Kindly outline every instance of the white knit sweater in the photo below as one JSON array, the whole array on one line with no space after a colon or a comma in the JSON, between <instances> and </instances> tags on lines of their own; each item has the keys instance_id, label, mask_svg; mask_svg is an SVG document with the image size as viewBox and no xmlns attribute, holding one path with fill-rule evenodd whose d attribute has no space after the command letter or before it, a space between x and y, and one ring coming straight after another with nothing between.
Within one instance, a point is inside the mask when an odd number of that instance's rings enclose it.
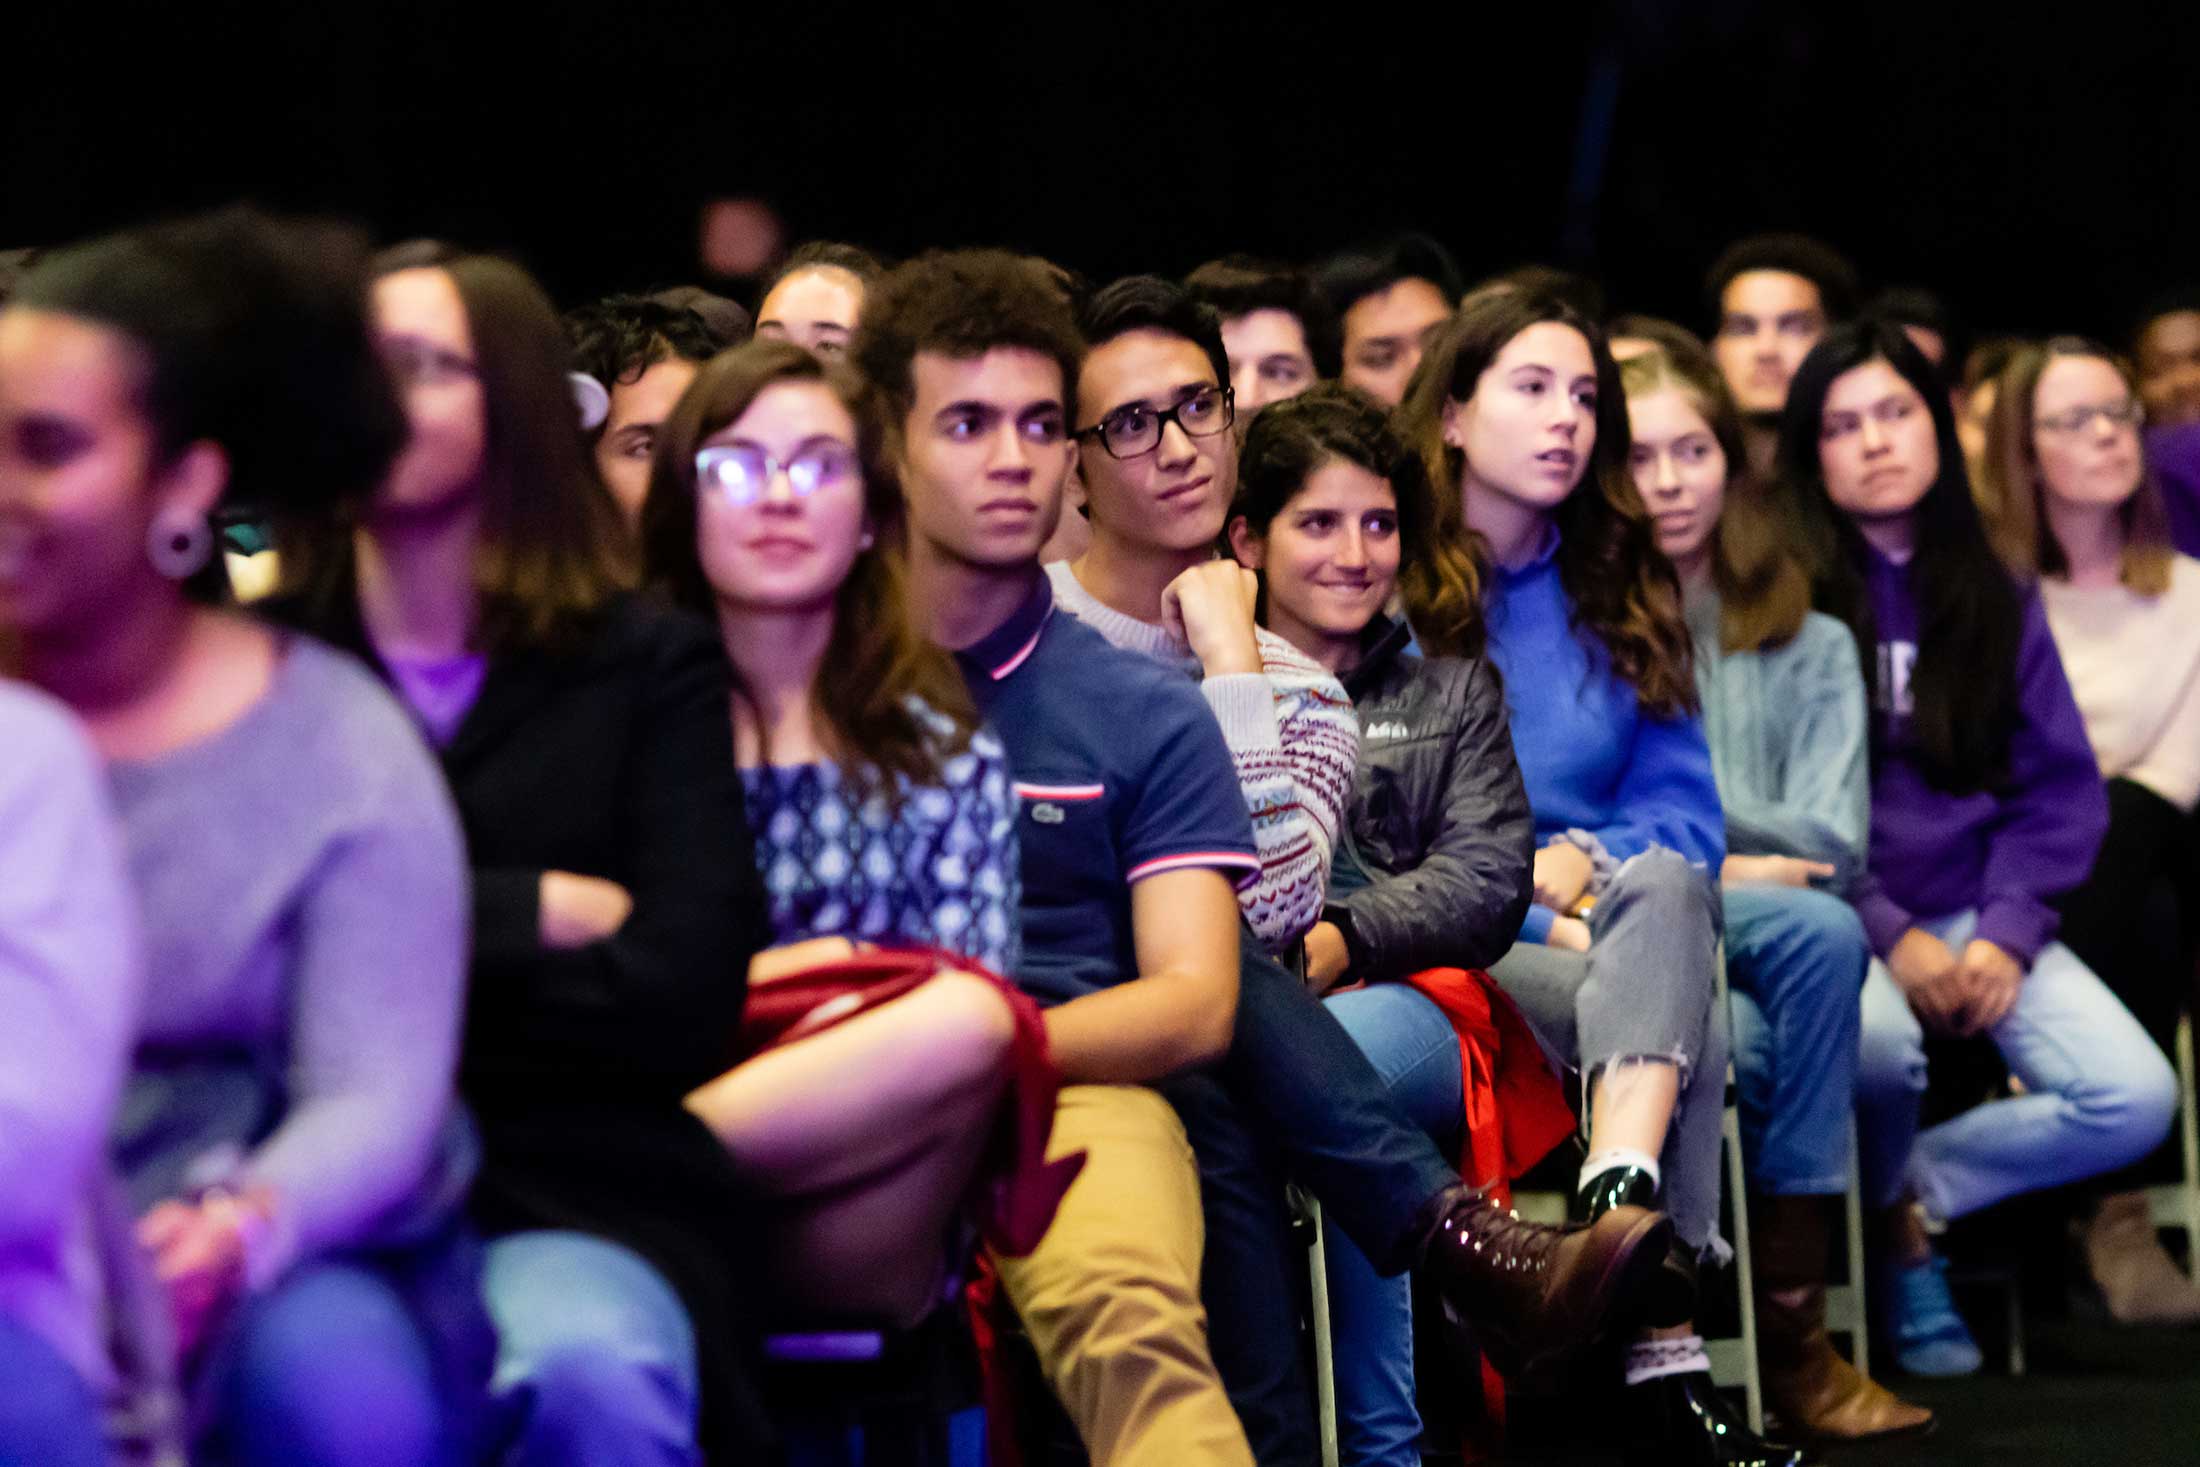
<instances>
[{"instance_id":1,"label":"white knit sweater","mask_svg":"<svg viewBox=\"0 0 2200 1467\"><path fill-rule=\"evenodd\" d=\"M2159 597L2144 597L2125 586L2080 589L2053 578L2041 578L2040 589L2047 619L2104 778L2132 779L2188 813L2200 797L2200 562L2179 554L2174 560L2170 588Z\"/></svg>"}]
</instances>

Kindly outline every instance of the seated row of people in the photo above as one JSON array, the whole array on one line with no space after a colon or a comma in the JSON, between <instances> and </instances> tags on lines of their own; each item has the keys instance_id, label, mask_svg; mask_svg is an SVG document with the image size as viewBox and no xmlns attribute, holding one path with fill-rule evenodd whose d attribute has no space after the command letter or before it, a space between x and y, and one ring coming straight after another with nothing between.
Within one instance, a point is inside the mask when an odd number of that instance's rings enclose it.
<instances>
[{"instance_id":1,"label":"seated row of people","mask_svg":"<svg viewBox=\"0 0 2200 1467\"><path fill-rule=\"evenodd\" d=\"M1674 328L1621 368L1592 318L1531 279L1460 292L1378 258L1339 262L1344 367L1401 404L1319 386L1250 412L1233 383L1287 387L1316 330L1232 336L1200 292L1254 289L1254 266L1072 294L1045 262L978 250L874 270L859 253L818 253L772 284L752 344L720 352L684 305L609 303L578 334L601 397L592 471L551 306L515 266L426 245L367 259L351 235L233 213L83 245L41 265L0 318L0 618L8 666L71 708L106 764L146 958L61 942L44 961L136 1046L108 1139L181 1350L118 1382L93 1326L122 1316L130 1270L91 1288L88 1187L44 1210L7 1347L41 1380L51 1461L91 1460L85 1388L189 1399L137 1415L237 1461L734 1461L772 1435L747 1362L763 1331L812 1322L914 1323L951 1291L973 1236L1095 1462L1313 1462L1317 1438L1295 1318L1286 1176L1325 1204L1346 1459L1418 1460L1409 1270L1417 1269L1511 1375L1626 1337L1626 1438L1639 1461L1803 1462L1750 1433L1714 1390L1694 1320L1699 1263L1716 1259L1730 974L1770 1403L1799 1437L1856 1439L1930 1421L1840 1361L1824 1334L1826 1242L1857 1098L1867 1187L1887 1218L1891 1326L1909 1369L1976 1363L1929 1247L1930 1227L2006 1195L2138 1161L2164 1134L2176 1086L2158 1045L2054 933L2053 900L2086 880L2105 818L2099 776L2040 604L1998 561L2026 523L1986 479L1994 541L1974 506L1948 400L1899 328L1841 324L1799 356L1766 476L1713 358ZM1990 1034L2025 1090L1917 1135L1926 1031ZM1569 1071L1587 1116L1573 1227L1535 1228L1502 1208L1503 1186L1572 1130ZM212 522L235 505L273 525L282 583L252 618L224 606ZM2067 475L2104 486L2134 418L2081 379L2039 432L2105 435ZM48 1048L100 1117L124 1043ZM2100 580L2102 526L2136 523L2101 486L2098 513L2045 516ZM62 719L29 704L76 820L95 815ZM2168 879L2169 822L2137 801L2120 858ZM1086 545L1041 572L1074 480ZM90 1180L103 1139L80 1124L58 1174ZM1243 293L1237 326L1290 301Z\"/></svg>"}]
</instances>

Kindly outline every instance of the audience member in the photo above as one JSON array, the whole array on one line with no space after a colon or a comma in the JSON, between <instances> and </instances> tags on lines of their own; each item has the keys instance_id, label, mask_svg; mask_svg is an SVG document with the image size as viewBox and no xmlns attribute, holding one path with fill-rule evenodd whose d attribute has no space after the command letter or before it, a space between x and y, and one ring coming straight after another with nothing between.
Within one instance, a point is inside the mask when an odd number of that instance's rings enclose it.
<instances>
[{"instance_id":1,"label":"audience member","mask_svg":"<svg viewBox=\"0 0 2200 1467\"><path fill-rule=\"evenodd\" d=\"M1901 1366L1917 1375L1975 1372L1981 1356L1951 1298L1929 1237L1939 1225L2019 1192L2078 1180L2137 1160L2164 1136L2176 1101L2176 1077L2146 1033L2084 963L2057 941L2054 902L2086 878L2107 822L2100 776L2037 598L2011 580L1992 550L1973 503L1946 397L1927 362L1898 326L1869 320L1834 328L1799 368L1784 417L1780 468L1797 493L1817 606L1850 626L1873 699L1869 870L1851 893L1877 956L1865 981L1859 1111L1866 1203L1884 1211L1888 1259L1881 1311ZM1989 1036L2024 1089L1918 1133L1928 1033Z\"/></svg>"},{"instance_id":2,"label":"audience member","mask_svg":"<svg viewBox=\"0 0 2200 1467\"><path fill-rule=\"evenodd\" d=\"M830 359L846 353L868 291L886 269L882 261L857 245L832 242L811 242L795 248L762 290L755 316L756 336L789 341Z\"/></svg>"},{"instance_id":3,"label":"audience member","mask_svg":"<svg viewBox=\"0 0 2200 1467\"><path fill-rule=\"evenodd\" d=\"M1460 300L1464 284L1449 251L1427 235L1407 234L1335 254L1321 265L1315 277L1341 327L1342 380L1391 405L1401 402L1429 335L1447 319Z\"/></svg>"},{"instance_id":4,"label":"audience member","mask_svg":"<svg viewBox=\"0 0 2200 1467\"><path fill-rule=\"evenodd\" d=\"M1295 267L1234 255L1203 264L1186 277L1184 284L1194 297L1217 313L1230 367L1229 381L1237 409L1247 422L1266 404L1294 397L1320 380L1336 378L1340 369L1340 344L1336 318L1309 275Z\"/></svg>"},{"instance_id":5,"label":"audience member","mask_svg":"<svg viewBox=\"0 0 2200 1467\"><path fill-rule=\"evenodd\" d=\"M1348 823L1335 857L1323 919L1307 937L1308 980L1374 1066L1402 1110L1476 1181L1504 1183L1572 1131L1572 1116L1524 1026L1505 1049L1507 1002L1463 967L1484 968L1510 945L1528 903L1532 826L1494 674L1480 659L1422 658L1407 649L1408 629L1383 613L1402 575L1425 584L1424 603L1444 599L1479 632L1476 570L1462 549L1434 541L1428 481L1416 455L1389 428L1383 407L1355 389L1324 385L1260 417L1249 435L1229 532L1240 561L1260 572L1263 624L1345 681L1361 725L1360 764ZM1327 1226L1328 1271L1342 1461L1418 1467L1422 1445L1409 1279L1381 1277L1341 1228ZM1502 1134L1492 1134L1493 1060L1507 1067ZM1513 1067L1524 1065L1544 1082L1541 1109ZM1467 1100L1468 1053L1478 1062L1476 1103Z\"/></svg>"},{"instance_id":6,"label":"audience member","mask_svg":"<svg viewBox=\"0 0 2200 1467\"><path fill-rule=\"evenodd\" d=\"M715 358L669 424L644 525L650 575L681 607L717 619L733 670L735 746L775 941L770 974L752 966L756 984L806 977L841 1018L807 1017L689 1099L770 1207L769 1273L791 1316L916 1322L940 1302L954 1216L971 1187L1006 1080L1017 1015L1000 978L947 966L945 951L1004 974L1018 961L1018 867L1014 799L1003 751L977 724L956 667L911 624L890 545L901 514L893 481L877 467L878 432L861 414L855 382L791 343L758 342ZM942 950L929 977L898 969L865 986L849 973L857 942Z\"/></svg>"},{"instance_id":7,"label":"audience member","mask_svg":"<svg viewBox=\"0 0 2200 1467\"><path fill-rule=\"evenodd\" d=\"M9 876L0 886L0 1179L0 1381L0 1461L55 1467L99 1467L110 1459L99 1434L100 1400L121 1394L101 1326L101 1303L86 1286L82 1260L97 1255L96 1197L104 1177L103 1148L129 1063L144 982L136 916L120 839L95 752L64 708L21 684L0 681L0 824L0 862ZM12 623L12 575L0 571L0 624ZM0 422L13 417L6 377L0 377Z\"/></svg>"},{"instance_id":8,"label":"audience member","mask_svg":"<svg viewBox=\"0 0 2200 1467\"><path fill-rule=\"evenodd\" d=\"M1866 313L1899 326L1938 374L1952 385L1959 384L1970 347L1952 308L1942 297L1921 287L1906 286L1884 289L1871 299Z\"/></svg>"},{"instance_id":9,"label":"audience member","mask_svg":"<svg viewBox=\"0 0 2200 1467\"><path fill-rule=\"evenodd\" d=\"M2181 554L2200 557L2200 291L2187 288L2160 297L2148 307L2133 337L2133 351L2147 418L2146 452L2160 482L2174 546Z\"/></svg>"},{"instance_id":10,"label":"audience member","mask_svg":"<svg viewBox=\"0 0 2200 1467\"><path fill-rule=\"evenodd\" d=\"M612 296L568 314L563 324L573 343L575 369L604 386L609 404L604 420L588 433L596 472L630 525L637 523L648 488L655 447L664 421L699 367L724 345L697 314L638 296Z\"/></svg>"},{"instance_id":11,"label":"audience member","mask_svg":"<svg viewBox=\"0 0 2200 1467\"><path fill-rule=\"evenodd\" d=\"M1488 554L1488 653L1501 676L1540 847L1533 857L1534 902L1516 945L1491 970L1557 1055L1580 1066L1591 1119L1576 1208L1591 1219L1624 1204L1669 1206L1681 1248L1676 1250L1626 1362L1630 1451L1643 1461L1797 1462L1800 1454L1759 1441L1712 1387L1702 1340L1693 1331L1696 1256L1717 1253L1720 1131L1729 1036L1715 1000L1719 913L1715 877L1725 853L1719 802L1690 672L1690 645L1677 582L1630 475L1626 405L1601 331L1564 302L1513 290L1464 309L1434 340L1408 392L1401 421L1438 487L1438 534ZM1408 620L1429 621L1409 598Z\"/></svg>"},{"instance_id":12,"label":"audience member","mask_svg":"<svg viewBox=\"0 0 2200 1467\"><path fill-rule=\"evenodd\" d=\"M2089 878L2063 900L2062 939L2124 1002L2166 1055L2172 1049L2178 1016L2192 1006L2194 965L2200 942L2191 815L2200 791L2200 564L2170 548L2165 512L2141 451L2138 385L2129 367L2097 343L2061 336L2022 353L2005 373L1980 495L2013 569L2036 579L2045 614L2107 789L2110 824ZM2108 1184L2085 1238L2087 1261L2113 1317L2124 1322L2200 1322L2200 1291L2161 1249L2139 1175Z\"/></svg>"},{"instance_id":13,"label":"audience member","mask_svg":"<svg viewBox=\"0 0 2200 1467\"><path fill-rule=\"evenodd\" d=\"M770 940L734 768L725 655L708 626L625 593L627 536L571 425L560 324L536 284L509 262L423 243L385 255L374 291L374 325L412 426L409 441L362 514L284 549L289 588L276 612L356 652L395 689L436 751L460 809L473 869L472 992L460 1082L485 1144L473 1215L488 1234L486 1294L501 1337L496 1382L518 1420L508 1462L690 1463L700 1388L710 1435L723 1447L766 1434L736 1364L750 1207L721 1147L682 1101L731 1062L749 956Z\"/></svg>"},{"instance_id":14,"label":"audience member","mask_svg":"<svg viewBox=\"0 0 2200 1467\"><path fill-rule=\"evenodd\" d=\"M1979 343L1966 354L1955 406L1958 435L1967 470L1976 489L1984 475L1988 427L1996 405L2000 375L2027 344L2021 337L1993 336Z\"/></svg>"},{"instance_id":15,"label":"audience member","mask_svg":"<svg viewBox=\"0 0 2200 1467\"><path fill-rule=\"evenodd\" d=\"M1714 263L1706 278L1706 299L1714 352L1744 419L1749 467L1760 474L1770 472L1778 448L1780 416L1795 370L1830 326L1855 314L1861 289L1854 267L1825 244L1802 235L1770 234L1748 237L1730 246Z\"/></svg>"},{"instance_id":16,"label":"audience member","mask_svg":"<svg viewBox=\"0 0 2200 1467\"><path fill-rule=\"evenodd\" d=\"M1613 318L1607 325L1608 345L1616 362L1623 366L1638 357L1659 351L1683 355L1705 351L1703 341L1685 328L1666 319L1640 314L1629 314Z\"/></svg>"},{"instance_id":17,"label":"audience member","mask_svg":"<svg viewBox=\"0 0 2200 1467\"><path fill-rule=\"evenodd\" d=\"M889 470L905 501L912 613L939 645L955 653L978 709L1003 740L1015 775L1022 849L1023 959L1014 977L1044 1006L1050 1050L1066 1084L1057 1099L1050 1156L1085 1151L1085 1166L1035 1252L994 1259L1007 1300L1022 1318L1046 1374L1095 1464L1251 1463L1255 1459L1210 1355L1199 1289L1203 1225L1197 1175L1179 1118L1151 1085L1218 1059L1229 1045L1239 962L1234 883L1258 869L1258 856L1220 732L1193 689L1149 661L1114 649L1076 619L1053 615L1050 582L1037 565L1070 463L1069 396L1082 346L1066 301L1039 263L996 252L925 255L883 277L852 352L886 437ZM1135 720L1094 719L1092 708L1137 709Z\"/></svg>"},{"instance_id":18,"label":"audience member","mask_svg":"<svg viewBox=\"0 0 2200 1467\"><path fill-rule=\"evenodd\" d=\"M1680 575L1694 650L1694 674L1726 826L1722 888L1743 1144L1749 1182L1753 1277L1766 1401L1791 1433L1846 1440L1925 1428L1932 1415L1895 1399L1836 1354L1826 1334L1826 1284L1834 1224L1850 1174L1849 1140L1858 1055L1859 993L1871 951L1861 923L1842 896L1863 862L1868 804L1866 699L1853 640L1842 623L1810 609L1808 577L1780 544L1778 528L1744 464L1741 418L1707 349L1675 342L1624 367L1634 478L1655 525L1658 543Z\"/></svg>"},{"instance_id":19,"label":"audience member","mask_svg":"<svg viewBox=\"0 0 2200 1467\"><path fill-rule=\"evenodd\" d=\"M466 928L461 834L432 762L392 700L345 657L221 609L211 517L226 500L260 505L285 520L359 502L401 446L404 422L375 356L363 309L365 254L349 232L233 211L108 237L46 256L0 315L0 431L15 546L0 593L26 675L76 712L105 762L144 933L147 981L112 1146L168 1305L204 1452L235 1463L448 1463L468 1461L488 1362L488 1330L458 1213L471 1167L452 1102ZM45 1054L39 1088L77 1084L86 1054L60 1047Z\"/></svg>"}]
</instances>

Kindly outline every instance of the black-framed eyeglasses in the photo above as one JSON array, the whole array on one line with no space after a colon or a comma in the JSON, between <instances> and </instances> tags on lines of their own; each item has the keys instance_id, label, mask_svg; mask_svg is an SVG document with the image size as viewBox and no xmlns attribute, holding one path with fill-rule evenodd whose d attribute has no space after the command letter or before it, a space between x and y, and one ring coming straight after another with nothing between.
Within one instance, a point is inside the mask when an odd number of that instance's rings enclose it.
<instances>
[{"instance_id":1,"label":"black-framed eyeglasses","mask_svg":"<svg viewBox=\"0 0 2200 1467\"><path fill-rule=\"evenodd\" d=\"M1156 409L1143 404L1131 404L1115 410L1094 425L1071 435L1081 443L1097 438L1107 453L1118 460L1138 457L1157 448L1167 425L1173 422L1192 438L1210 437L1229 429L1234 422L1234 390L1226 386L1209 386L1199 389L1169 409Z\"/></svg>"},{"instance_id":2,"label":"black-framed eyeglasses","mask_svg":"<svg viewBox=\"0 0 2200 1467\"><path fill-rule=\"evenodd\" d=\"M783 462L767 451L749 444L713 445L698 450L695 460L698 490L734 507L748 507L764 498L773 479L783 471L794 499L804 499L824 488L844 482L856 471L856 454L849 446L834 441L808 445Z\"/></svg>"}]
</instances>

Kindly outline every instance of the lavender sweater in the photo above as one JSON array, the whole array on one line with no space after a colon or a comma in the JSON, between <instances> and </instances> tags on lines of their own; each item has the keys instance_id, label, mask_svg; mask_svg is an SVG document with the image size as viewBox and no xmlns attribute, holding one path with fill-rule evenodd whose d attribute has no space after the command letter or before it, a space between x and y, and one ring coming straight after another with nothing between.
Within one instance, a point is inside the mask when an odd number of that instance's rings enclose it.
<instances>
[{"instance_id":1,"label":"lavender sweater","mask_svg":"<svg viewBox=\"0 0 2200 1467\"><path fill-rule=\"evenodd\" d=\"M213 1181L270 1183L281 1199L277 1246L261 1284L289 1261L372 1240L421 1192L449 1114L468 944L468 891L462 835L440 772L409 719L364 668L312 639L289 636L268 694L223 732L155 759L110 765L109 777L144 921L149 979L134 1070L115 1139L134 1197ZM257 1108L233 1104L248 1092Z\"/></svg>"},{"instance_id":2,"label":"lavender sweater","mask_svg":"<svg viewBox=\"0 0 2200 1467\"><path fill-rule=\"evenodd\" d=\"M2059 918L2049 902L2086 879L2106 829L2107 809L2102 780L2036 593L2026 592L2017 667L2017 718L2010 735L2006 778L1998 788L1958 793L1936 788L1917 762L1910 724L1910 674L1917 656L1919 612L1910 588L1910 570L1869 551L1866 569L1878 640L1873 720L1869 874L1851 895L1875 949L1883 957L1916 921L1976 909L1976 937L1993 942L2028 967L2055 932Z\"/></svg>"},{"instance_id":3,"label":"lavender sweater","mask_svg":"<svg viewBox=\"0 0 2200 1467\"><path fill-rule=\"evenodd\" d=\"M65 709L19 684L0 682L0 920L0 1314L39 1334L92 1382L107 1377L93 1304L98 1288L89 1199L125 1068L142 987L135 916L124 872L121 845L95 755Z\"/></svg>"}]
</instances>

